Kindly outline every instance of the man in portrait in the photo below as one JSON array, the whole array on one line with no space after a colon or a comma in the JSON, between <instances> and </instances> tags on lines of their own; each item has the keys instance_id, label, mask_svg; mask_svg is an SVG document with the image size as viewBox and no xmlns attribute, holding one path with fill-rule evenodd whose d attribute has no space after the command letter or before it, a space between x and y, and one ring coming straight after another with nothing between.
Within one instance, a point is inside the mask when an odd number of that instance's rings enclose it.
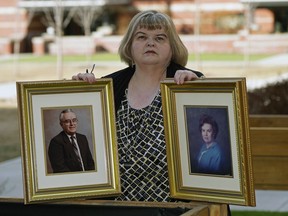
<instances>
[{"instance_id":1,"label":"man in portrait","mask_svg":"<svg viewBox=\"0 0 288 216\"><path fill-rule=\"evenodd\" d=\"M95 166L94 162L89 146L88 141L85 135L77 133L78 120L75 112L71 109L65 109L60 113L59 117L60 125L63 130L57 135L51 139L48 150L48 154L53 173L69 172L84 171L95 170Z\"/></svg>"}]
</instances>

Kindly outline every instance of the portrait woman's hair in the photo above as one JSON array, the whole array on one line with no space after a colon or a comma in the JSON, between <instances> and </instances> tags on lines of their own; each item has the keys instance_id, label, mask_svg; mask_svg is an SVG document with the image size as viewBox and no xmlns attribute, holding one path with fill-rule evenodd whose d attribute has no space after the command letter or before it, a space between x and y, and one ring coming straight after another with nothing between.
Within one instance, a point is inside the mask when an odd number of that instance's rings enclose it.
<instances>
[{"instance_id":1,"label":"portrait woman's hair","mask_svg":"<svg viewBox=\"0 0 288 216\"><path fill-rule=\"evenodd\" d=\"M139 13L135 15L128 26L127 31L122 40L120 44L118 52L120 56L121 60L128 64L129 66L133 66L133 61L131 51L132 42L136 31L138 28L142 28L150 30L163 29L167 35L171 48L172 52L172 56L171 61L172 61L184 67L187 63L188 57L188 53L187 49L181 40L177 32L174 24L172 20L168 15L151 10L145 11Z\"/></svg>"},{"instance_id":2,"label":"portrait woman's hair","mask_svg":"<svg viewBox=\"0 0 288 216\"><path fill-rule=\"evenodd\" d=\"M210 124L212 126L213 134L213 138L216 139L218 132L218 125L217 123L212 116L205 114L201 116L199 120L199 129L200 133L202 130L202 126L206 123L206 124Z\"/></svg>"}]
</instances>

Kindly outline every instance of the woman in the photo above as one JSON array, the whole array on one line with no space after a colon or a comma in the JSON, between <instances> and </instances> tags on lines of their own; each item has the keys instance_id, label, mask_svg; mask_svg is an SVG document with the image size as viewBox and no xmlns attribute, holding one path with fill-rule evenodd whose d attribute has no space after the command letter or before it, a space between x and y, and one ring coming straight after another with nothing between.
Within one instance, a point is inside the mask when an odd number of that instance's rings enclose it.
<instances>
[{"instance_id":1,"label":"woman","mask_svg":"<svg viewBox=\"0 0 288 216\"><path fill-rule=\"evenodd\" d=\"M215 140L217 136L218 132L218 125L216 121L214 120L212 116L206 115L204 115L200 118L199 123L199 130L202 136L203 143L197 158L198 164L198 172L200 173L211 174L220 174L221 168L220 163L221 165L221 159L222 155L220 146L219 146Z\"/></svg>"},{"instance_id":2,"label":"woman","mask_svg":"<svg viewBox=\"0 0 288 216\"><path fill-rule=\"evenodd\" d=\"M113 79L114 95L116 115L116 121L122 194L115 200L156 201L163 202L172 201L169 195L168 169L167 166L163 119L160 88L160 82L166 78L173 78L177 84L182 84L186 81L195 79L203 76L202 73L185 68L188 57L188 53L186 48L177 34L175 27L170 17L162 13L154 11L144 11L135 15L131 21L119 47L119 53L121 60L130 65L126 68L106 76ZM91 83L97 81L92 73L80 73L72 78L76 80L83 80Z\"/></svg>"}]
</instances>

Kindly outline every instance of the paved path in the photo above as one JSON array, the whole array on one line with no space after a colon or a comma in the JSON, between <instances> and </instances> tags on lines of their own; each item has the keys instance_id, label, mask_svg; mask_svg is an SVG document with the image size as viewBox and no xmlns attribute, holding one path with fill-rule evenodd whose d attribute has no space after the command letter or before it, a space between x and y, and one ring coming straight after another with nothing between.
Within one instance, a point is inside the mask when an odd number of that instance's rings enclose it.
<instances>
[{"instance_id":1,"label":"paved path","mask_svg":"<svg viewBox=\"0 0 288 216\"><path fill-rule=\"evenodd\" d=\"M6 100L4 99L8 100L11 99L16 98L16 82L6 82L8 83L4 83L0 84L0 100Z\"/></svg>"},{"instance_id":2,"label":"paved path","mask_svg":"<svg viewBox=\"0 0 288 216\"><path fill-rule=\"evenodd\" d=\"M262 211L283 212L288 212L288 191L283 191L263 190L256 190L256 207L232 206L234 205L231 206L231 210L246 211Z\"/></svg>"}]
</instances>

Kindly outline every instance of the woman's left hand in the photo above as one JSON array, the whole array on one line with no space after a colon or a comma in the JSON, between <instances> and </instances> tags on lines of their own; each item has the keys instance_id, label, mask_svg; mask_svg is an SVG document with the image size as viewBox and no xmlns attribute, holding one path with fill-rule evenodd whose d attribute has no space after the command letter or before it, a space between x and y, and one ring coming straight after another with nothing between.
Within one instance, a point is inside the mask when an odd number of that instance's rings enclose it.
<instances>
[{"instance_id":1,"label":"woman's left hand","mask_svg":"<svg viewBox=\"0 0 288 216\"><path fill-rule=\"evenodd\" d=\"M187 70L177 70L174 76L174 79L175 83L179 84L183 84L186 81L190 81L198 78L198 77L194 72Z\"/></svg>"},{"instance_id":2,"label":"woman's left hand","mask_svg":"<svg viewBox=\"0 0 288 216\"><path fill-rule=\"evenodd\" d=\"M96 79L93 73L78 73L77 75L73 75L72 78L72 80L82 80L87 82L92 83L96 82Z\"/></svg>"}]
</instances>

